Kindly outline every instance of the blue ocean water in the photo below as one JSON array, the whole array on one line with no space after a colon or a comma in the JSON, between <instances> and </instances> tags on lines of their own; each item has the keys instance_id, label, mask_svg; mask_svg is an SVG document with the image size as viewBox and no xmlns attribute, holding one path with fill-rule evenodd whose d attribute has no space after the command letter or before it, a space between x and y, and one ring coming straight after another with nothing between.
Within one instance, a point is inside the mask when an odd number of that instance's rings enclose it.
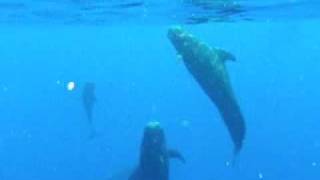
<instances>
[{"instance_id":1,"label":"blue ocean water","mask_svg":"<svg viewBox=\"0 0 320 180\"><path fill-rule=\"evenodd\" d=\"M170 170L170 180L252 180L257 179L280 180L284 179L297 180L316 180L320 178L320 133L319 111L320 89L319 81L320 67L320 35L319 4L315 1L270 1L262 3L251 1L239 2L241 8L234 11L219 5L208 8L190 1L102 1L68 0L26 1L1 1L0 6L0 123L0 180L54 180L58 179L79 180L122 180L117 175L127 174L138 162L140 144L144 126L151 120L159 121L165 130L169 148L179 149L187 161L186 165L172 159ZM211 45L223 48L236 56L236 62L226 62L231 82L247 123L247 135L236 166L231 167L233 144L217 110L186 69L167 37L168 27L179 24L197 37ZM93 139L88 138L90 131L81 100L82 87L88 81L96 83L96 101L93 118L97 136ZM67 88L68 82L75 82L75 87L71 92Z\"/></svg>"}]
</instances>

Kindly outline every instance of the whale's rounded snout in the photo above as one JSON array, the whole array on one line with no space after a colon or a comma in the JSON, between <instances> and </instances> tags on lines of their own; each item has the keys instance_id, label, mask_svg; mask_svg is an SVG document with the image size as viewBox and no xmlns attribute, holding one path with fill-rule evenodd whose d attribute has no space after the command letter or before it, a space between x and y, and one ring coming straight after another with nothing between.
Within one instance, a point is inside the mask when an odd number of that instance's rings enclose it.
<instances>
[{"instance_id":1,"label":"whale's rounded snout","mask_svg":"<svg viewBox=\"0 0 320 180\"><path fill-rule=\"evenodd\" d=\"M168 35L167 33L168 38L172 41L175 41L181 38L181 36L183 33L183 29L179 26L172 26L174 27L170 27L168 31Z\"/></svg>"}]
</instances>

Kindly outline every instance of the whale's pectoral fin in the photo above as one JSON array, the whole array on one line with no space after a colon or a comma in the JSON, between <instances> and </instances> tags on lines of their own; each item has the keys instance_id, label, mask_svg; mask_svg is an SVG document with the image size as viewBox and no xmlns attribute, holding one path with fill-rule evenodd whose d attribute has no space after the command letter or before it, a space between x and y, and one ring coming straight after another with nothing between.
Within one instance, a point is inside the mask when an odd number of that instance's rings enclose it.
<instances>
[{"instance_id":1,"label":"whale's pectoral fin","mask_svg":"<svg viewBox=\"0 0 320 180\"><path fill-rule=\"evenodd\" d=\"M174 158L180 160L182 163L186 163L185 159L180 152L176 150L171 149L167 151L169 159L170 158Z\"/></svg>"},{"instance_id":2,"label":"whale's pectoral fin","mask_svg":"<svg viewBox=\"0 0 320 180\"><path fill-rule=\"evenodd\" d=\"M236 61L236 59L234 55L233 54L222 49L217 49L217 53L218 53L220 58L224 61L228 60L235 61Z\"/></svg>"}]
</instances>

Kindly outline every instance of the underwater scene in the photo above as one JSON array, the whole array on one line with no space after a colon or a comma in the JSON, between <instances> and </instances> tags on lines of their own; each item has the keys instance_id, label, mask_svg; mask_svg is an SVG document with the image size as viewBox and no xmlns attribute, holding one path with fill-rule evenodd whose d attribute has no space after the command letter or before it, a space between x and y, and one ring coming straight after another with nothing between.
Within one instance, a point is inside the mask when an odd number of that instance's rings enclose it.
<instances>
[{"instance_id":1,"label":"underwater scene","mask_svg":"<svg viewBox=\"0 0 320 180\"><path fill-rule=\"evenodd\" d=\"M299 180L320 180L320 104L320 10L320 0L269 0L265 1L251 0L0 0L0 180Z\"/></svg>"}]
</instances>

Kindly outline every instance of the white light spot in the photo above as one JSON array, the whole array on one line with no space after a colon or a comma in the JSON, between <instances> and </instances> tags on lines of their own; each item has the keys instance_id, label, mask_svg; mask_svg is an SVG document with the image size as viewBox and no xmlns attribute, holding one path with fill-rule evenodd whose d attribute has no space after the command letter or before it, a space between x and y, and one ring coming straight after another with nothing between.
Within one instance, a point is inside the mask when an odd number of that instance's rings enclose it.
<instances>
[{"instance_id":1,"label":"white light spot","mask_svg":"<svg viewBox=\"0 0 320 180\"><path fill-rule=\"evenodd\" d=\"M262 173L259 173L258 176L259 179L263 179L263 177L264 177Z\"/></svg>"},{"instance_id":2,"label":"white light spot","mask_svg":"<svg viewBox=\"0 0 320 180\"><path fill-rule=\"evenodd\" d=\"M228 161L227 160L225 164L228 168L230 166L230 162Z\"/></svg>"},{"instance_id":3,"label":"white light spot","mask_svg":"<svg viewBox=\"0 0 320 180\"><path fill-rule=\"evenodd\" d=\"M133 87L137 86L136 85L136 82L132 82L129 84Z\"/></svg>"},{"instance_id":4,"label":"white light spot","mask_svg":"<svg viewBox=\"0 0 320 180\"><path fill-rule=\"evenodd\" d=\"M67 88L68 91L73 91L75 88L75 82L71 81L69 83L68 81Z\"/></svg>"},{"instance_id":5,"label":"white light spot","mask_svg":"<svg viewBox=\"0 0 320 180\"><path fill-rule=\"evenodd\" d=\"M143 9L143 17L147 17L148 15L148 10L145 6Z\"/></svg>"},{"instance_id":6,"label":"white light spot","mask_svg":"<svg viewBox=\"0 0 320 180\"><path fill-rule=\"evenodd\" d=\"M32 139L32 135L29 133L27 135L26 133L26 137L29 139Z\"/></svg>"},{"instance_id":7,"label":"white light spot","mask_svg":"<svg viewBox=\"0 0 320 180\"><path fill-rule=\"evenodd\" d=\"M2 88L4 92L7 92L8 91L8 87L4 86L2 87L4 88Z\"/></svg>"},{"instance_id":8,"label":"white light spot","mask_svg":"<svg viewBox=\"0 0 320 180\"><path fill-rule=\"evenodd\" d=\"M318 165L317 164L316 162L312 162L312 166L314 167Z\"/></svg>"},{"instance_id":9,"label":"white light spot","mask_svg":"<svg viewBox=\"0 0 320 180\"><path fill-rule=\"evenodd\" d=\"M305 79L304 76L305 75L300 74L298 77L299 82L300 81L303 81Z\"/></svg>"},{"instance_id":10,"label":"white light spot","mask_svg":"<svg viewBox=\"0 0 320 180\"><path fill-rule=\"evenodd\" d=\"M182 120L181 122L181 126L184 127L189 127L190 125L190 121L186 120Z\"/></svg>"}]
</instances>

